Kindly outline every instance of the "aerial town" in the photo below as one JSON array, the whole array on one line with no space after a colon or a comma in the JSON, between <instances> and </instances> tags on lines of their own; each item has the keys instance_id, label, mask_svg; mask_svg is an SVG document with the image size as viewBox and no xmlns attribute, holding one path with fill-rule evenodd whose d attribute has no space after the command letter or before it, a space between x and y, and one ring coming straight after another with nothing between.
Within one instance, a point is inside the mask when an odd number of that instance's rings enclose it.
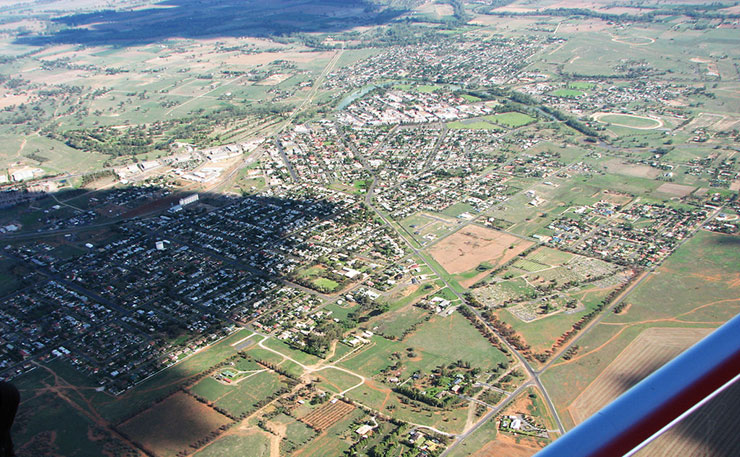
<instances>
[{"instance_id":1,"label":"aerial town","mask_svg":"<svg viewBox=\"0 0 740 457\"><path fill-rule=\"evenodd\" d=\"M17 385L23 398L13 430L18 455L198 456L532 456L740 311L740 160L740 33L740 12L735 5L640 1L627 8L599 1L579 10L550 1L353 1L335 11L331 1L266 3L256 18L236 12L233 20L262 31L253 36L226 28L169 35L172 24L197 19L177 6L130 0L116 10L21 0L0 10L0 136L3 140L0 168L0 377ZM730 440L709 451L685 432L705 419L692 417L643 455L733 455L740 443ZM126 45L113 25L128 13L134 22ZM318 25L280 27L304 14ZM161 21L161 35L148 36L148 21Z\"/></svg>"}]
</instances>

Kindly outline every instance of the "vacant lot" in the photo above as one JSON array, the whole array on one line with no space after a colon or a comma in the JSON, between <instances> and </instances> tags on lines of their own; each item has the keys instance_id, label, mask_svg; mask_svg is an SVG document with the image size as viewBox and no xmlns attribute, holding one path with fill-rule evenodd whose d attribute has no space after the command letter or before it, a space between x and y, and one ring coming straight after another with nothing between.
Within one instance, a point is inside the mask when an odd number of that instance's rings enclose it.
<instances>
[{"instance_id":1,"label":"vacant lot","mask_svg":"<svg viewBox=\"0 0 740 457\"><path fill-rule=\"evenodd\" d=\"M575 423L580 423L624 392L708 334L713 329L703 328L651 328L642 332L582 393L568 408Z\"/></svg>"},{"instance_id":2,"label":"vacant lot","mask_svg":"<svg viewBox=\"0 0 740 457\"><path fill-rule=\"evenodd\" d=\"M617 159L606 161L607 170L609 173L613 173L641 178L648 178L652 179L657 177L661 172L659 170L648 165L636 164L630 164L624 161Z\"/></svg>"},{"instance_id":3,"label":"vacant lot","mask_svg":"<svg viewBox=\"0 0 740 457\"><path fill-rule=\"evenodd\" d=\"M672 183L665 183L656 189L657 193L667 194L672 196L679 197L684 197L692 193L695 187Z\"/></svg>"},{"instance_id":4,"label":"vacant lot","mask_svg":"<svg viewBox=\"0 0 740 457\"><path fill-rule=\"evenodd\" d=\"M506 233L473 225L465 228L441 241L430 249L430 253L439 264L448 272L452 274L458 274L472 269L484 262L497 266L513 258L533 244Z\"/></svg>"},{"instance_id":5,"label":"vacant lot","mask_svg":"<svg viewBox=\"0 0 740 457\"><path fill-rule=\"evenodd\" d=\"M229 422L228 418L218 413L183 393L176 393L162 402L143 412L121 425L120 429L134 440L142 444L147 449L159 456L175 456L179 451L189 448L190 444L200 440L219 427Z\"/></svg>"},{"instance_id":6,"label":"vacant lot","mask_svg":"<svg viewBox=\"0 0 740 457\"><path fill-rule=\"evenodd\" d=\"M496 456L519 457L529 457L537 453L541 448L534 439L521 438L517 438L499 433L495 441L490 442L477 452L471 455L474 457L491 457Z\"/></svg>"}]
</instances>

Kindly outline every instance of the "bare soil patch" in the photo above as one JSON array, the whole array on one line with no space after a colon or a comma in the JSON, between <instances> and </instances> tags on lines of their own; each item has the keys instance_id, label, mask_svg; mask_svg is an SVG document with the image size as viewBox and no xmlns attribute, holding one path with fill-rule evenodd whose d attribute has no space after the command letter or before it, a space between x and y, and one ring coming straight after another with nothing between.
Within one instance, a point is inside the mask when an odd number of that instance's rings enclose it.
<instances>
[{"instance_id":1,"label":"bare soil patch","mask_svg":"<svg viewBox=\"0 0 740 457\"><path fill-rule=\"evenodd\" d=\"M682 185L673 183L664 183L655 190L661 193L670 195L678 197L684 197L690 194L695 188L691 186Z\"/></svg>"},{"instance_id":2,"label":"bare soil patch","mask_svg":"<svg viewBox=\"0 0 740 457\"><path fill-rule=\"evenodd\" d=\"M586 419L640 381L705 336L713 330L708 328L661 328L657 327L647 329L640 333L574 401L568 409L576 424L581 423Z\"/></svg>"},{"instance_id":3,"label":"bare soil patch","mask_svg":"<svg viewBox=\"0 0 740 457\"><path fill-rule=\"evenodd\" d=\"M685 126L681 129L685 131L691 132L698 129L709 128L714 128L714 125L719 123L724 120L725 120L726 116L718 114L701 113Z\"/></svg>"},{"instance_id":4,"label":"bare soil patch","mask_svg":"<svg viewBox=\"0 0 740 457\"><path fill-rule=\"evenodd\" d=\"M485 228L475 225L469 225L456 233L442 240L430 249L430 253L439 264L449 273L456 274L468 271L478 266L483 262L488 262L495 266L505 263L532 245L533 243L503 232Z\"/></svg>"},{"instance_id":5,"label":"bare soil patch","mask_svg":"<svg viewBox=\"0 0 740 457\"><path fill-rule=\"evenodd\" d=\"M600 194L600 198L612 204L621 206L631 202L634 197L629 194L619 192L607 190L603 190Z\"/></svg>"},{"instance_id":6,"label":"bare soil patch","mask_svg":"<svg viewBox=\"0 0 740 457\"><path fill-rule=\"evenodd\" d=\"M521 437L518 445L515 438L507 435L498 434L495 439L487 444L481 449L472 455L472 457L497 457L501 456L512 457L529 457L537 453L541 448L535 441Z\"/></svg>"},{"instance_id":7,"label":"bare soil patch","mask_svg":"<svg viewBox=\"0 0 740 457\"><path fill-rule=\"evenodd\" d=\"M277 73L279 74L274 74L263 80L256 83L256 85L273 86L278 84L290 78L293 74Z\"/></svg>"},{"instance_id":8,"label":"bare soil patch","mask_svg":"<svg viewBox=\"0 0 740 457\"><path fill-rule=\"evenodd\" d=\"M630 164L618 159L606 161L607 170L609 173L613 173L642 178L647 178L654 179L660 174L660 170L647 165L637 164Z\"/></svg>"}]
</instances>

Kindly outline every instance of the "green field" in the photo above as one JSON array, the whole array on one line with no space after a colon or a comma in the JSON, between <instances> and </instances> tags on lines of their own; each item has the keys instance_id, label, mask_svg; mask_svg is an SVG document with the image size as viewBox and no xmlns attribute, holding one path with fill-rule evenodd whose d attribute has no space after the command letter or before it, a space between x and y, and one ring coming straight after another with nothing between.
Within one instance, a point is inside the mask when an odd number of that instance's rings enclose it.
<instances>
[{"instance_id":1,"label":"green field","mask_svg":"<svg viewBox=\"0 0 740 457\"><path fill-rule=\"evenodd\" d=\"M357 384L362 382L362 379L350 373L334 368L326 368L319 371L313 372L312 376L319 379L318 387L323 390L334 393L340 393L357 385Z\"/></svg>"},{"instance_id":2,"label":"green field","mask_svg":"<svg viewBox=\"0 0 740 457\"><path fill-rule=\"evenodd\" d=\"M441 211L442 214L448 216L453 217L457 217L462 214L467 212L474 215L474 207L467 203L462 202L458 202L448 207Z\"/></svg>"},{"instance_id":3,"label":"green field","mask_svg":"<svg viewBox=\"0 0 740 457\"><path fill-rule=\"evenodd\" d=\"M554 90L551 94L558 97L567 98L576 98L585 94L581 90L569 89L562 88L560 89Z\"/></svg>"},{"instance_id":4,"label":"green field","mask_svg":"<svg viewBox=\"0 0 740 457\"><path fill-rule=\"evenodd\" d=\"M265 370L253 374L230 385L223 384L211 377L205 378L189 389L192 393L207 400L224 409L234 416L239 416L254 410L254 405L261 400L270 396L279 390L282 384L278 375L270 371Z\"/></svg>"},{"instance_id":5,"label":"green field","mask_svg":"<svg viewBox=\"0 0 740 457\"><path fill-rule=\"evenodd\" d=\"M215 441L208 445L201 451L193 455L196 457L217 457L238 455L248 448L250 457L268 457L270 454L270 442L266 434L255 430L256 431L242 433L235 435L227 435Z\"/></svg>"},{"instance_id":6,"label":"green field","mask_svg":"<svg viewBox=\"0 0 740 457\"><path fill-rule=\"evenodd\" d=\"M517 112L507 112L484 117L489 120L497 124L504 125L508 127L514 128L523 126L531 123L535 121L536 119L526 114L521 113Z\"/></svg>"},{"instance_id":7,"label":"green field","mask_svg":"<svg viewBox=\"0 0 740 457\"><path fill-rule=\"evenodd\" d=\"M427 372L439 365L448 363L452 360L462 359L470 362L472 366L487 369L494 367L500 362L506 361L506 356L497 349L493 348L464 317L454 312L451 316L445 317L436 316L421 326L404 340L400 342L392 342L377 336L372 337L374 345L371 349L362 351L341 362L341 366L368 377L374 376L392 363L389 357L394 352L405 353L410 346L417 355L413 358L402 359L407 376L417 369Z\"/></svg>"},{"instance_id":8,"label":"green field","mask_svg":"<svg viewBox=\"0 0 740 457\"><path fill-rule=\"evenodd\" d=\"M414 325L423 321L429 312L415 306L407 305L407 306L389 313L385 313L377 317L372 323L378 326L375 332L391 339L401 339L405 331Z\"/></svg>"},{"instance_id":9,"label":"green field","mask_svg":"<svg viewBox=\"0 0 740 457\"><path fill-rule=\"evenodd\" d=\"M467 414L467 403L455 408L438 411L431 411L427 408L404 403L399 395L392 392L389 388L373 382L372 387L366 383L348 393L347 397L362 404L372 407L401 420L433 427L452 433L460 433L464 427Z\"/></svg>"},{"instance_id":10,"label":"green field","mask_svg":"<svg viewBox=\"0 0 740 457\"><path fill-rule=\"evenodd\" d=\"M469 102L473 103L476 102L481 101L481 98L468 94L463 94L459 96Z\"/></svg>"},{"instance_id":11,"label":"green field","mask_svg":"<svg viewBox=\"0 0 740 457\"><path fill-rule=\"evenodd\" d=\"M595 88L595 84L586 82L569 82L567 85L568 88L586 90Z\"/></svg>"},{"instance_id":12,"label":"green field","mask_svg":"<svg viewBox=\"0 0 740 457\"><path fill-rule=\"evenodd\" d=\"M319 358L315 356L299 350L291 348L289 345L275 338L268 338L264 343L265 346L274 350L287 357L289 357L304 365L310 365L318 362Z\"/></svg>"},{"instance_id":13,"label":"green field","mask_svg":"<svg viewBox=\"0 0 740 457\"><path fill-rule=\"evenodd\" d=\"M339 287L339 283L333 280L326 278L320 277L318 278L312 279L312 283L322 290L326 290L330 293L334 291Z\"/></svg>"}]
</instances>

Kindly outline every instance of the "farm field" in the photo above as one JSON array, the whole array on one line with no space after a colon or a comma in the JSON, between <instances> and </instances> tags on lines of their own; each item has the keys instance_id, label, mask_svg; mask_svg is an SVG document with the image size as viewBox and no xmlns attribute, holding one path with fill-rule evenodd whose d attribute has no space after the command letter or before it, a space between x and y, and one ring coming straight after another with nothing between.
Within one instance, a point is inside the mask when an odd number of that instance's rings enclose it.
<instances>
[{"instance_id":1,"label":"farm field","mask_svg":"<svg viewBox=\"0 0 740 457\"><path fill-rule=\"evenodd\" d=\"M353 411L355 407L342 401L332 401L314 410L305 416L300 418L300 420L315 429L323 431L329 428Z\"/></svg>"},{"instance_id":2,"label":"farm field","mask_svg":"<svg viewBox=\"0 0 740 457\"><path fill-rule=\"evenodd\" d=\"M740 436L734 431L733 427L718 426L717 418L727 417L728 411L736 411L740 406L740 388L736 383L701 407L634 455L638 457L648 457L657 456L666 457L674 455L707 455L728 456L733 454L740 445Z\"/></svg>"},{"instance_id":3,"label":"farm field","mask_svg":"<svg viewBox=\"0 0 740 457\"><path fill-rule=\"evenodd\" d=\"M185 449L191 444L204 438L219 427L229 422L228 418L218 413L183 393L176 393L120 425L120 429L133 439L141 443L145 449L149 449L157 455L168 457L173 456ZM171 425L167 427L161 427L166 423Z\"/></svg>"},{"instance_id":4,"label":"farm field","mask_svg":"<svg viewBox=\"0 0 740 457\"><path fill-rule=\"evenodd\" d=\"M13 437L18 455L42 455L49 453L74 457L80 457L92 455L102 455L117 449L130 449L134 446L126 445L96 424L80 411L79 407L71 405L59 397L56 392L38 393L24 392L23 386L19 385L22 395L19 410L14 422ZM87 439L92 435L98 439L94 440ZM58 422L58 417L63 417L64 421Z\"/></svg>"},{"instance_id":5,"label":"farm field","mask_svg":"<svg viewBox=\"0 0 740 457\"><path fill-rule=\"evenodd\" d=\"M576 399L567 409L576 424L580 423L676 356L711 332L709 328L661 328L656 327L643 330L617 357Z\"/></svg>"}]
</instances>

